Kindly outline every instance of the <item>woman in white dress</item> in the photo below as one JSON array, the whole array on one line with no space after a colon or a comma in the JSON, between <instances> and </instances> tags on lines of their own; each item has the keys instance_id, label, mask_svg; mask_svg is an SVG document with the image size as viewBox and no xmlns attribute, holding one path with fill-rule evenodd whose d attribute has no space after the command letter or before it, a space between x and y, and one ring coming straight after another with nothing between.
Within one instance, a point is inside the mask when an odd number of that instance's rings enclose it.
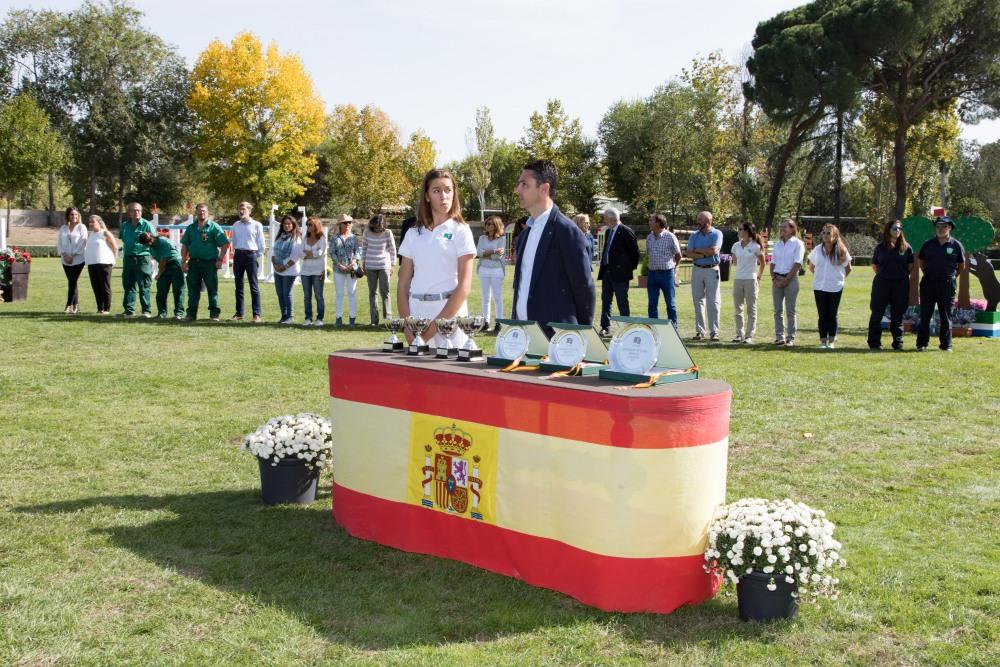
<instances>
[{"instance_id":1,"label":"woman in white dress","mask_svg":"<svg viewBox=\"0 0 1000 667\"><path fill-rule=\"evenodd\" d=\"M477 251L471 230L462 217L456 181L449 171L442 169L428 171L423 180L422 194L416 224L408 230L398 250L402 259L397 282L397 311L401 317L414 316L434 319L468 315L466 300L471 289L473 262ZM433 322L422 334L424 341L433 346L445 346L445 340ZM461 347L468 337L460 330L456 330L451 339L453 347ZM420 332L412 332L406 329L405 333L408 343Z\"/></svg>"}]
</instances>

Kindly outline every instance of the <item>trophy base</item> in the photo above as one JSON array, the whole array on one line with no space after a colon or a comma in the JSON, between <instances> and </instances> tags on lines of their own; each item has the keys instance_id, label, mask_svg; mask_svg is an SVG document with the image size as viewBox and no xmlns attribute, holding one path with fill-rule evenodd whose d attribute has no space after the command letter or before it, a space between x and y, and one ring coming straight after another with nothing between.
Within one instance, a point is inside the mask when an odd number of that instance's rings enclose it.
<instances>
[{"instance_id":1,"label":"trophy base","mask_svg":"<svg viewBox=\"0 0 1000 667\"><path fill-rule=\"evenodd\" d=\"M383 352L388 352L392 353L397 352L401 352L405 350L404 343L400 341L392 342L388 341L384 341L382 349Z\"/></svg>"},{"instance_id":2,"label":"trophy base","mask_svg":"<svg viewBox=\"0 0 1000 667\"><path fill-rule=\"evenodd\" d=\"M409 356L413 356L424 355L428 354L430 349L428 345L413 345L411 344L407 350L406 354Z\"/></svg>"},{"instance_id":3,"label":"trophy base","mask_svg":"<svg viewBox=\"0 0 1000 667\"><path fill-rule=\"evenodd\" d=\"M470 361L482 358L483 354L482 349L468 349L462 348L458 350L457 360L462 361Z\"/></svg>"},{"instance_id":4,"label":"trophy base","mask_svg":"<svg viewBox=\"0 0 1000 667\"><path fill-rule=\"evenodd\" d=\"M458 348L445 348L437 347L436 350L436 358L443 359L458 356L459 351Z\"/></svg>"}]
</instances>

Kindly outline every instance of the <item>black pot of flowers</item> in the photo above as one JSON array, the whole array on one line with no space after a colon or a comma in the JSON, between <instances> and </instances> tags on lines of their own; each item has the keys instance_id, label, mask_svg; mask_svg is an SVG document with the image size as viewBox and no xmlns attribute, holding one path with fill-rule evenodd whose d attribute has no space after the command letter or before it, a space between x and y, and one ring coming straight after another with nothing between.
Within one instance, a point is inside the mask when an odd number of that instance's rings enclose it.
<instances>
[{"instance_id":1,"label":"black pot of flowers","mask_svg":"<svg viewBox=\"0 0 1000 667\"><path fill-rule=\"evenodd\" d=\"M754 571L741 577L736 585L740 619L744 621L770 621L782 618L793 618L798 610L797 598L792 595L797 589L797 584L786 583L784 574L775 574L774 579L776 588L773 592L767 588L771 575L762 572Z\"/></svg>"},{"instance_id":2,"label":"black pot of flowers","mask_svg":"<svg viewBox=\"0 0 1000 667\"><path fill-rule=\"evenodd\" d=\"M304 460L296 458L281 459L276 466L269 461L258 457L263 502L268 505L283 504L308 504L315 501L320 468L307 466Z\"/></svg>"}]
</instances>

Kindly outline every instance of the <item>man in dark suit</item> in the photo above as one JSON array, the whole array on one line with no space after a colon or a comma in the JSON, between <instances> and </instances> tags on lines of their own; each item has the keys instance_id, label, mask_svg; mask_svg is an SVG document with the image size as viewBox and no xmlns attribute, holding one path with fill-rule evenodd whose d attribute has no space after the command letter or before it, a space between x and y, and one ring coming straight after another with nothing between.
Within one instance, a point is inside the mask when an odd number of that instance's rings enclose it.
<instances>
[{"instance_id":1,"label":"man in dark suit","mask_svg":"<svg viewBox=\"0 0 1000 667\"><path fill-rule=\"evenodd\" d=\"M554 334L549 322L590 324L593 319L596 292L592 274L591 261L587 254L587 244L582 231L556 207L552 199L558 179L556 167L548 160L537 160L525 165L515 191L522 205L531 215L524 232L517 238L514 290L513 319L538 321L549 338Z\"/></svg>"},{"instance_id":2,"label":"man in dark suit","mask_svg":"<svg viewBox=\"0 0 1000 667\"><path fill-rule=\"evenodd\" d=\"M620 315L629 317L630 313L628 289L639 260L639 253L637 241L631 229L620 222L620 214L615 208L608 208L603 213L604 222L607 227L605 235L598 277L602 282L602 304L600 317L601 335L609 335L611 308L612 293L617 303Z\"/></svg>"}]
</instances>

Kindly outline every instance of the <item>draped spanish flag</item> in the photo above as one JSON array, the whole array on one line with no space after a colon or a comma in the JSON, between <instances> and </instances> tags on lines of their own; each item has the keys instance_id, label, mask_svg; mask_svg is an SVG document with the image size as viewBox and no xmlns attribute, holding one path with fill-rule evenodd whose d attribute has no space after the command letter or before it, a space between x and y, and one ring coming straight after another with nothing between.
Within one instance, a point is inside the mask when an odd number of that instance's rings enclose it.
<instances>
[{"instance_id":1,"label":"draped spanish flag","mask_svg":"<svg viewBox=\"0 0 1000 667\"><path fill-rule=\"evenodd\" d=\"M713 511L725 498L730 390L723 382L700 380L644 390L612 388L584 378L551 381L486 371L481 365L463 366L457 362L404 360L392 355L343 352L329 356L334 453L333 516L351 535L408 551L451 558L566 593L587 604L607 610L669 612L682 605L701 602L714 594L718 582L702 570L702 554Z\"/></svg>"}]
</instances>

